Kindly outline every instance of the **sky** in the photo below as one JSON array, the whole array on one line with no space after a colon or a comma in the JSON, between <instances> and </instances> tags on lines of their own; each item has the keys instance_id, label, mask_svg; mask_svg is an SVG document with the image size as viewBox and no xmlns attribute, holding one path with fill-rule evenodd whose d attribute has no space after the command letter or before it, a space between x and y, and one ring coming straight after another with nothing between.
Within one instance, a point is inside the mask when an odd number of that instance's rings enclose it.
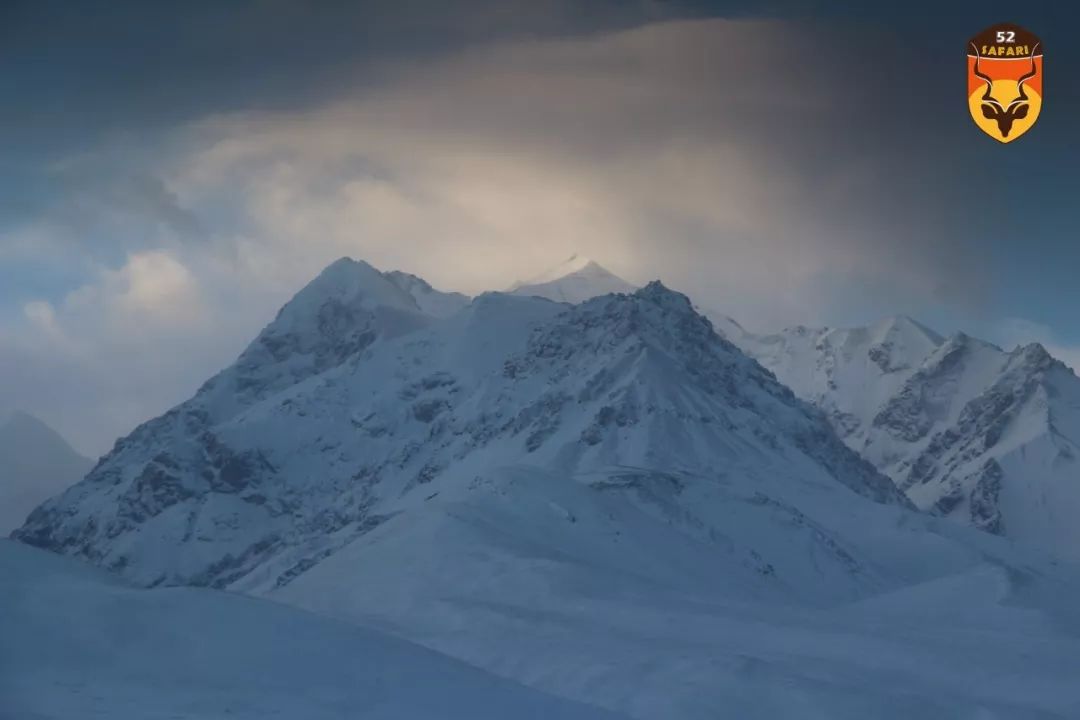
<instances>
[{"instance_id":1,"label":"sky","mask_svg":"<svg viewBox=\"0 0 1080 720\"><path fill-rule=\"evenodd\" d=\"M1080 366L1076 166L1080 166L1080 52L1071 40L1080 12L1068 3L946 3L710 2L691 0L516 0L357 2L270 0L95 3L5 0L0 9L0 404L40 416L90 456L104 453L118 436L190 396L205 379L232 361L286 300L331 261L345 255L420 275L439 288L473 293L506 287L580 252L635 283L656 278L760 332L797 324L848 326L906 313L945 333L961 329L1007 347L1038 340L1075 367ZM1001 146L974 128L965 99L965 42L986 25L1016 21L1044 40L1046 104L1032 132Z\"/></svg>"}]
</instances>

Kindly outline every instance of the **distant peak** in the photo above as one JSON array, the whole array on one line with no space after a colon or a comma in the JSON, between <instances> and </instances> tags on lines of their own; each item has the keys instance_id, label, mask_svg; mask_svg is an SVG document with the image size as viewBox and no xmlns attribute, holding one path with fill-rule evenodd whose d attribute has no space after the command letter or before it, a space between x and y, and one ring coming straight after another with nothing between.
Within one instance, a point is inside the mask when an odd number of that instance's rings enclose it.
<instances>
[{"instance_id":1,"label":"distant peak","mask_svg":"<svg viewBox=\"0 0 1080 720\"><path fill-rule=\"evenodd\" d=\"M561 270L568 274L580 271L588 267L593 266L600 267L597 263L586 256L575 253L568 258L555 268L555 270Z\"/></svg>"},{"instance_id":2,"label":"distant peak","mask_svg":"<svg viewBox=\"0 0 1080 720\"><path fill-rule=\"evenodd\" d=\"M22 410L16 409L4 415L0 415L0 426L8 428L18 427L33 428L38 429L42 428L51 430L46 424L35 416Z\"/></svg>"},{"instance_id":3,"label":"distant peak","mask_svg":"<svg viewBox=\"0 0 1080 720\"><path fill-rule=\"evenodd\" d=\"M0 415L0 438L9 443L13 443L17 446L36 447L41 447L40 443L45 443L56 452L60 452L72 456L77 456L76 452L58 432L42 420L27 412L19 410L13 410L5 416Z\"/></svg>"},{"instance_id":4,"label":"distant peak","mask_svg":"<svg viewBox=\"0 0 1080 720\"><path fill-rule=\"evenodd\" d=\"M517 283L508 290L513 294L536 295L560 302L576 304L597 296L615 293L627 293L635 291L635 286L610 272L594 261L582 255L576 254L549 270L522 283Z\"/></svg>"},{"instance_id":5,"label":"distant peak","mask_svg":"<svg viewBox=\"0 0 1080 720\"><path fill-rule=\"evenodd\" d=\"M538 285L557 281L570 276L585 274L593 276L604 276L619 279L618 277L589 257L575 253L563 261L541 273L515 285L515 289L519 287Z\"/></svg>"}]
</instances>

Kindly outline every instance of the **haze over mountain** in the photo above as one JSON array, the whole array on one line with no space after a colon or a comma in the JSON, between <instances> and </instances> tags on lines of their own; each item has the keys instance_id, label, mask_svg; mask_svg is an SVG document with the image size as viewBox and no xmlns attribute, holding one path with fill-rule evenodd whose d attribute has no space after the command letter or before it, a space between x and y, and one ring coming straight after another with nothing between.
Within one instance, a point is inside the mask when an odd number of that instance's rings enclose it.
<instances>
[{"instance_id":1,"label":"haze over mountain","mask_svg":"<svg viewBox=\"0 0 1080 720\"><path fill-rule=\"evenodd\" d=\"M28 514L39 504L68 488L83 477L90 469L94 462L76 453L60 435L36 418L26 413L16 411L0 417L0 536L5 536L24 522Z\"/></svg>"},{"instance_id":2,"label":"haze over mountain","mask_svg":"<svg viewBox=\"0 0 1080 720\"><path fill-rule=\"evenodd\" d=\"M1080 658L1077 567L1014 546L1003 538L918 512L894 483L844 444L826 417L718 333L685 296L654 282L630 294L601 295L574 306L516 294L486 293L467 303L413 278L344 258L330 266L290 301L232 365L208 381L193 398L124 437L83 482L37 509L15 538L105 567L142 586L204 585L264 596L358 626L377 627L539 690L640 718L704 720L721 708L740 718L808 717L848 718L1067 717L1080 707L1073 669Z\"/></svg>"}]
</instances>

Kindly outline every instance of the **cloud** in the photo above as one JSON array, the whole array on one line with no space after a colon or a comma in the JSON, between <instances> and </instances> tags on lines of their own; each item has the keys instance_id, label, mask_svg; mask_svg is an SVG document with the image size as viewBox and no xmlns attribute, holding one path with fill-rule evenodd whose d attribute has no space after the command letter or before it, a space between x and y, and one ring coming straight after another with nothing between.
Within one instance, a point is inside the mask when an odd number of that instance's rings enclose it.
<instances>
[{"instance_id":1,"label":"cloud","mask_svg":"<svg viewBox=\"0 0 1080 720\"><path fill-rule=\"evenodd\" d=\"M908 294L937 300L974 295L982 282L979 265L941 221L943 198L900 153L869 156L861 121L854 121L844 78L835 61L816 53L822 36L810 41L802 26L776 22L709 20L664 23L595 36L483 46L439 62L393 68L383 84L307 111L219 116L199 124L192 133L201 145L170 178L186 205L199 205L228 188L242 188L235 200L244 209L247 233L280 252L280 261L308 275L335 254L350 252L382 265L406 266L445 286L474 291L500 286L574 251L589 253L638 281L659 275L719 306L734 305L762 322L819 320L839 279L854 278L875 287L885 300Z\"/></svg>"},{"instance_id":2,"label":"cloud","mask_svg":"<svg viewBox=\"0 0 1080 720\"><path fill-rule=\"evenodd\" d=\"M237 353L247 339L229 316L216 315L228 302L201 284L208 280L225 281L204 271L201 278L168 251L133 251L119 269L100 267L91 281L67 294L59 303L36 300L23 304L21 318L0 328L0 408L32 410L59 430L79 448L88 453L102 452L115 437L179 401Z\"/></svg>"},{"instance_id":3,"label":"cloud","mask_svg":"<svg viewBox=\"0 0 1080 720\"><path fill-rule=\"evenodd\" d=\"M66 203L27 231L58 258L74 242L88 267L86 285L53 304L31 303L0 354L0 373L10 402L27 406L94 447L178 401L238 352L283 301L333 259L345 254L420 274L437 286L469 292L505 287L577 251L592 256L633 281L659 278L755 328L821 320L856 303L867 313L895 311L897 297L929 303L979 294L981 266L941 220L948 197L917 159L877 135L898 133L904 121L870 103L861 110L850 103L850 73L865 72L818 50L845 44L793 23L702 20L651 24L635 29L567 37L485 43L449 55L363 68L364 80L327 101L294 109L222 113L179 128L157 149L105 146L90 160L59 167L74 182ZM839 286L872 288L868 299L836 291Z\"/></svg>"}]
</instances>

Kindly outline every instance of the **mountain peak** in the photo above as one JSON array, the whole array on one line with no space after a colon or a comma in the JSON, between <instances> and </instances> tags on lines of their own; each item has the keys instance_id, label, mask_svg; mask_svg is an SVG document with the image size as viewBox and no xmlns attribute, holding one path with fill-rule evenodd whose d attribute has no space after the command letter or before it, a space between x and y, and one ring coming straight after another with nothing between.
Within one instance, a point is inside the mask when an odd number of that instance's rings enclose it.
<instances>
[{"instance_id":1,"label":"mountain peak","mask_svg":"<svg viewBox=\"0 0 1080 720\"><path fill-rule=\"evenodd\" d=\"M44 441L57 446L69 447L66 441L52 428L43 421L31 414L17 409L8 413L0 422L0 433L10 440L17 437L21 441L30 441L31 437L35 441Z\"/></svg>"},{"instance_id":2,"label":"mountain peak","mask_svg":"<svg viewBox=\"0 0 1080 720\"><path fill-rule=\"evenodd\" d=\"M514 294L539 296L559 302L576 304L597 296L615 293L628 293L635 289L633 285L612 273L598 263L583 255L574 254L558 265L522 283L515 284L509 291Z\"/></svg>"},{"instance_id":3,"label":"mountain peak","mask_svg":"<svg viewBox=\"0 0 1080 720\"><path fill-rule=\"evenodd\" d=\"M274 320L264 328L233 365L207 382L200 391L219 419L228 416L246 405L340 364L381 337L393 337L425 325L432 319L423 313L411 294L368 263L344 257L329 265L280 309Z\"/></svg>"},{"instance_id":4,"label":"mountain peak","mask_svg":"<svg viewBox=\"0 0 1080 720\"><path fill-rule=\"evenodd\" d=\"M1033 342L1014 350L1010 355L1015 358L1031 371L1040 371L1048 369L1056 364L1064 366L1060 361L1053 357L1041 343Z\"/></svg>"},{"instance_id":5,"label":"mountain peak","mask_svg":"<svg viewBox=\"0 0 1080 720\"><path fill-rule=\"evenodd\" d=\"M77 481L90 469L92 462L78 454L57 431L33 415L16 409L0 422L0 536L5 535L22 523L33 508Z\"/></svg>"},{"instance_id":6,"label":"mountain peak","mask_svg":"<svg viewBox=\"0 0 1080 720\"><path fill-rule=\"evenodd\" d=\"M679 292L666 287L660 280L652 280L633 294L638 297L649 301L663 308L678 311L695 313L693 305L687 296Z\"/></svg>"},{"instance_id":7,"label":"mountain peak","mask_svg":"<svg viewBox=\"0 0 1080 720\"><path fill-rule=\"evenodd\" d=\"M295 306L311 299L320 303L329 297L336 297L345 300L352 300L362 296L367 296L377 303L409 307L408 296L370 264L347 257L342 257L329 265L301 290L297 294L285 307Z\"/></svg>"},{"instance_id":8,"label":"mountain peak","mask_svg":"<svg viewBox=\"0 0 1080 720\"><path fill-rule=\"evenodd\" d=\"M34 416L24 411L18 409L14 409L4 414L0 414L0 429L5 430L19 427L48 428L43 422Z\"/></svg>"},{"instance_id":9,"label":"mountain peak","mask_svg":"<svg viewBox=\"0 0 1080 720\"><path fill-rule=\"evenodd\" d=\"M347 257L343 257L329 265L282 307L269 330L276 327L279 331L285 327L308 327L328 302L352 308L369 310L379 307L407 311L416 311L417 307L411 295L390 278L368 263Z\"/></svg>"},{"instance_id":10,"label":"mountain peak","mask_svg":"<svg viewBox=\"0 0 1080 720\"><path fill-rule=\"evenodd\" d=\"M604 270L599 264L586 256L575 253L565 260L541 273L515 285L513 289L520 287L543 284L559 280L587 269L595 269Z\"/></svg>"}]
</instances>

